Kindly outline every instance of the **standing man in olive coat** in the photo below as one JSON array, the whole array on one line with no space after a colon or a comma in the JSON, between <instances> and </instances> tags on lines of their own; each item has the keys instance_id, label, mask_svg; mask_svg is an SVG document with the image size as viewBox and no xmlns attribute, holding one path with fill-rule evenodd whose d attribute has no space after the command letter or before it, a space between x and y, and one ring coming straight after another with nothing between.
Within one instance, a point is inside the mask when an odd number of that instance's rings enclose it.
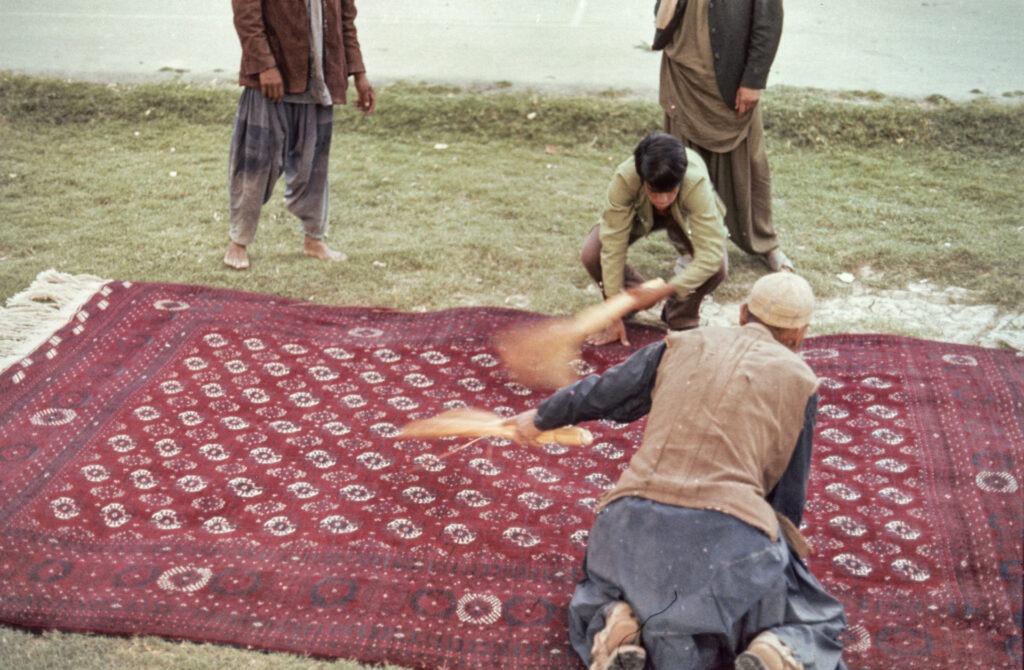
<instances>
[{"instance_id":1,"label":"standing man in olive coat","mask_svg":"<svg viewBox=\"0 0 1024 670\"><path fill-rule=\"evenodd\" d=\"M793 264L780 247L772 220L771 181L759 101L781 39L783 19L782 0L665 0L675 6L684 5L681 19L662 55L659 98L665 115L665 131L678 137L702 156L727 210L725 222L733 242L746 253L760 257L772 271L793 270Z\"/></svg>"}]
</instances>

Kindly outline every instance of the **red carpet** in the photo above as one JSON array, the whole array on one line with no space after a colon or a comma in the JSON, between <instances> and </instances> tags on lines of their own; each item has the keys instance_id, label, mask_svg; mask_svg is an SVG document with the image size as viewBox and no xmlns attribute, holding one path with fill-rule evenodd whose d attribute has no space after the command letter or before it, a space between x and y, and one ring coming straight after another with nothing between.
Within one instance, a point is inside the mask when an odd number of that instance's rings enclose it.
<instances>
[{"instance_id":1,"label":"red carpet","mask_svg":"<svg viewBox=\"0 0 1024 670\"><path fill-rule=\"evenodd\" d=\"M0 621L23 627L165 636L424 668L580 668L565 639L565 609L577 575L595 500L625 465L643 426L590 425L598 441L589 449L529 448L487 439L443 461L435 458L458 442L395 440L397 426L463 404L511 414L536 404L541 396L508 381L490 344L495 329L536 315L502 309L465 309L429 314L309 306L263 296L191 286L110 283L39 349L0 374ZM851 627L847 660L851 668L1021 668L1024 359L1010 352L879 336L836 336L809 340L804 355L824 381L806 531L817 549L810 567L846 605ZM602 370L628 352L610 347L585 351L585 365ZM635 345L661 336L656 331L635 330Z\"/></svg>"}]
</instances>

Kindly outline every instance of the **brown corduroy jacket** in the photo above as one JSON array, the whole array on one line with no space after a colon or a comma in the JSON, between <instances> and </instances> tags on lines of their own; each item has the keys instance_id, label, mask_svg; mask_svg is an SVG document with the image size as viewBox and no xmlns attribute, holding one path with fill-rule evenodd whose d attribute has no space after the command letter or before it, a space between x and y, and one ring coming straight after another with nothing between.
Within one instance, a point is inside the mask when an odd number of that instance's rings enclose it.
<instances>
[{"instance_id":1,"label":"brown corduroy jacket","mask_svg":"<svg viewBox=\"0 0 1024 670\"><path fill-rule=\"evenodd\" d=\"M302 93L307 87L309 72L309 17L306 0L232 0L235 27L240 41L242 52L239 82L244 87L259 88L259 74L276 66L282 74L286 94ZM355 24L356 12L355 0L312 0L322 2L324 30L324 68L325 80L334 104L345 104L349 76L365 71Z\"/></svg>"}]
</instances>

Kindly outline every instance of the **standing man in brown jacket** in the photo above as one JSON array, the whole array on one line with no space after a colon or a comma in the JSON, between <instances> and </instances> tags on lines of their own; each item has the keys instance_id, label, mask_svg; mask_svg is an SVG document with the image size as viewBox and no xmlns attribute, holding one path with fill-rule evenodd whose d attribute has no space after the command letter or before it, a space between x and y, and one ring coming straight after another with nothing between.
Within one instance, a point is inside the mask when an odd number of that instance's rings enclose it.
<instances>
[{"instance_id":1,"label":"standing man in brown jacket","mask_svg":"<svg viewBox=\"0 0 1024 670\"><path fill-rule=\"evenodd\" d=\"M599 419L625 423L647 416L643 439L617 483L603 495L588 543L583 576L569 606L569 637L576 651L591 670L641 670L645 667L702 670L726 666L744 670L834 670L844 668L840 635L846 626L842 606L824 590L801 560L808 547L798 531L804 507L817 405L817 377L796 352L806 334L814 297L806 280L792 273L774 273L757 280L740 312L740 326L703 328L672 333L600 375L591 375L557 392L534 409L514 417L518 442L529 444L543 430Z\"/></svg>"},{"instance_id":2,"label":"standing man in brown jacket","mask_svg":"<svg viewBox=\"0 0 1024 670\"><path fill-rule=\"evenodd\" d=\"M366 76L355 24L356 12L355 0L232 0L234 22L242 50L239 84L245 87L240 99L234 125L229 164L230 240L223 262L238 270L249 268L248 245L253 241L263 204L268 201L280 176L285 175L285 203L290 212L300 219L305 236L304 253L317 259L343 261L346 255L325 245L328 222L328 162L333 130L333 104L345 104L349 78L353 78L358 97L355 105L368 115L375 109L376 95Z\"/></svg>"}]
</instances>

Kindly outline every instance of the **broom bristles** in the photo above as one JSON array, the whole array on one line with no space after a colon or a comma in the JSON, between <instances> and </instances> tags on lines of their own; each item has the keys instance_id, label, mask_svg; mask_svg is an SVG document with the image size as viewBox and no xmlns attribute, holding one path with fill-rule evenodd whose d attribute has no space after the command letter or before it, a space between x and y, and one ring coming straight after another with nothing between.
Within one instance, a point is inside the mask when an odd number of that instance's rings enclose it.
<instances>
[{"instance_id":1,"label":"broom bristles","mask_svg":"<svg viewBox=\"0 0 1024 670\"><path fill-rule=\"evenodd\" d=\"M501 332L495 337L495 346L508 372L514 380L530 388L548 390L556 390L574 382L578 378L571 363L580 357L582 345L587 333L579 331L573 319L555 318L536 323L521 324Z\"/></svg>"},{"instance_id":2,"label":"broom bristles","mask_svg":"<svg viewBox=\"0 0 1024 670\"><path fill-rule=\"evenodd\" d=\"M413 421L402 427L398 434L398 438L431 439L457 437L497 437L514 440L516 433L514 425L507 423L505 418L495 413L484 410L469 408L459 408L447 411L432 417ZM543 432L536 438L538 442L580 446L590 445L593 441L592 433L582 428L570 426Z\"/></svg>"},{"instance_id":3,"label":"broom bristles","mask_svg":"<svg viewBox=\"0 0 1024 670\"><path fill-rule=\"evenodd\" d=\"M504 420L500 415L484 410L465 408L449 410L435 416L410 422L401 428L399 433L399 437L426 438L461 437L474 437L490 434L486 431L500 430Z\"/></svg>"},{"instance_id":4,"label":"broom bristles","mask_svg":"<svg viewBox=\"0 0 1024 670\"><path fill-rule=\"evenodd\" d=\"M570 318L556 318L514 326L498 333L494 339L495 346L510 376L517 381L531 388L547 390L556 390L576 381L578 377L571 364L581 356L582 345L588 335L599 332L641 305L635 292L625 291L609 298L601 303L585 308ZM640 289L657 290L666 285L661 278L645 282Z\"/></svg>"}]
</instances>

